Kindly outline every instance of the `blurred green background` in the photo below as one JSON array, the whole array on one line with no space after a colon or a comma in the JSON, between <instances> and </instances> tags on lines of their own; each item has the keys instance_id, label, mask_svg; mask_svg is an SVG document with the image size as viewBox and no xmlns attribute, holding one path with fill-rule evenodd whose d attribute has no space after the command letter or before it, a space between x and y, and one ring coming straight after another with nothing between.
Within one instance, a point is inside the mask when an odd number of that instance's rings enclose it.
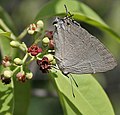
<instances>
[{"instance_id":1,"label":"blurred green background","mask_svg":"<svg viewBox=\"0 0 120 115\"><path fill-rule=\"evenodd\" d=\"M21 115L20 111L24 109L28 109L28 112L23 114L22 115L63 115L63 111L56 93L48 77L40 72L36 64L37 63L32 63L30 66L31 71L34 73L34 77L31 81L31 85L30 100L29 107L24 108L24 107L17 111L16 109L16 115ZM118 65L114 70L107 72L103 75L104 74L99 74L96 78L103 87L105 90L110 99L114 109L116 115L120 115L120 78L119 55L120 45L109 36L104 33L96 28L81 22L81 25L93 34L102 40L116 57L118 62ZM0 0L0 4L8 13L11 17L14 23L14 29L17 35L26 27L31 23L33 22L36 16L39 11L46 3L50 1L51 0L4 0ZM82 2L86 4L90 7L98 14L99 14L102 19L114 30L119 34L120 30L120 0L82 0ZM29 45L32 41L28 42L27 40L27 45ZM26 42L26 38L22 40ZM21 84L18 88L22 88ZM109 37L109 39L103 39L106 38ZM23 101L28 101L28 99L27 99ZM51 23L48 25L52 25Z\"/></svg>"}]
</instances>

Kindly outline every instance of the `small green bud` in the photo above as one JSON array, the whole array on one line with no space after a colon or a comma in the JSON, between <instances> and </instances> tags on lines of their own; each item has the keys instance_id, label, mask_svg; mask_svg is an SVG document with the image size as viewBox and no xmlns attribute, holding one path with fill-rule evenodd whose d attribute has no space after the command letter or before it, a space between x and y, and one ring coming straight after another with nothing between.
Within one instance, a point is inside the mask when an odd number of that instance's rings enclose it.
<instances>
[{"instance_id":1,"label":"small green bud","mask_svg":"<svg viewBox=\"0 0 120 115\"><path fill-rule=\"evenodd\" d=\"M33 73L31 71L30 73L26 73L26 78L28 79L32 79L33 75Z\"/></svg>"},{"instance_id":2,"label":"small green bud","mask_svg":"<svg viewBox=\"0 0 120 115\"><path fill-rule=\"evenodd\" d=\"M8 78L12 77L13 73L11 70L5 70L4 73L3 73L6 78Z\"/></svg>"},{"instance_id":3,"label":"small green bud","mask_svg":"<svg viewBox=\"0 0 120 115\"><path fill-rule=\"evenodd\" d=\"M44 27L44 24L42 20L39 20L37 23L37 27L42 28Z\"/></svg>"},{"instance_id":4,"label":"small green bud","mask_svg":"<svg viewBox=\"0 0 120 115\"><path fill-rule=\"evenodd\" d=\"M15 57L14 62L16 65L21 65L23 63L21 59L20 58L16 58Z\"/></svg>"},{"instance_id":5,"label":"small green bud","mask_svg":"<svg viewBox=\"0 0 120 115\"><path fill-rule=\"evenodd\" d=\"M10 44L12 47L16 48L20 46L20 43L17 41L11 41Z\"/></svg>"},{"instance_id":6,"label":"small green bud","mask_svg":"<svg viewBox=\"0 0 120 115\"><path fill-rule=\"evenodd\" d=\"M48 37L44 37L42 41L43 45L45 46L49 44L49 38Z\"/></svg>"},{"instance_id":7,"label":"small green bud","mask_svg":"<svg viewBox=\"0 0 120 115\"><path fill-rule=\"evenodd\" d=\"M52 62L54 58L52 54L47 54L43 56L46 57L47 57L50 63L51 62Z\"/></svg>"}]
</instances>

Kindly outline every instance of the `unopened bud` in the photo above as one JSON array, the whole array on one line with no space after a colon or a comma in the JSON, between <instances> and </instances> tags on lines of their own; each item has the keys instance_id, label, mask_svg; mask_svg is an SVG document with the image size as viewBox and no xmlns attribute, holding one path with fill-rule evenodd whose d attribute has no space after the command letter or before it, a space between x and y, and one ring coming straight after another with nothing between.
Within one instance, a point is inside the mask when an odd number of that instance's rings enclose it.
<instances>
[{"instance_id":1,"label":"unopened bud","mask_svg":"<svg viewBox=\"0 0 120 115\"><path fill-rule=\"evenodd\" d=\"M16 58L15 57L14 62L16 65L21 65L23 63L21 59L20 58Z\"/></svg>"},{"instance_id":2,"label":"unopened bud","mask_svg":"<svg viewBox=\"0 0 120 115\"><path fill-rule=\"evenodd\" d=\"M28 79L32 79L33 75L33 73L31 71L30 73L26 73L26 78Z\"/></svg>"},{"instance_id":3,"label":"unopened bud","mask_svg":"<svg viewBox=\"0 0 120 115\"><path fill-rule=\"evenodd\" d=\"M54 58L52 54L47 54L43 56L46 57L47 57L50 63L51 62L52 62Z\"/></svg>"},{"instance_id":4,"label":"unopened bud","mask_svg":"<svg viewBox=\"0 0 120 115\"><path fill-rule=\"evenodd\" d=\"M49 38L48 37L44 37L42 41L43 45L46 46L49 44Z\"/></svg>"},{"instance_id":5,"label":"unopened bud","mask_svg":"<svg viewBox=\"0 0 120 115\"><path fill-rule=\"evenodd\" d=\"M28 30L28 34L32 34L30 35L34 34L35 31L33 30Z\"/></svg>"},{"instance_id":6,"label":"unopened bud","mask_svg":"<svg viewBox=\"0 0 120 115\"><path fill-rule=\"evenodd\" d=\"M16 48L20 46L20 43L17 41L11 41L10 44L12 47Z\"/></svg>"},{"instance_id":7,"label":"unopened bud","mask_svg":"<svg viewBox=\"0 0 120 115\"><path fill-rule=\"evenodd\" d=\"M42 20L39 20L37 23L37 27L42 28L44 27L44 24Z\"/></svg>"},{"instance_id":8,"label":"unopened bud","mask_svg":"<svg viewBox=\"0 0 120 115\"><path fill-rule=\"evenodd\" d=\"M11 70L5 70L4 73L3 73L6 78L8 78L12 77L13 73Z\"/></svg>"}]
</instances>

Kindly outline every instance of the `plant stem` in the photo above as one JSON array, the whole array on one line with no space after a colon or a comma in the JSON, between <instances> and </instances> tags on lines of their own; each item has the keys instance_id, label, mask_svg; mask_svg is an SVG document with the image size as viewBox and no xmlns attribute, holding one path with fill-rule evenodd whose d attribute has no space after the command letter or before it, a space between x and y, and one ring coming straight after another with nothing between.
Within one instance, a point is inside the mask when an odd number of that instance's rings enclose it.
<instances>
[{"instance_id":1,"label":"plant stem","mask_svg":"<svg viewBox=\"0 0 120 115\"><path fill-rule=\"evenodd\" d=\"M21 67L19 66L18 66L13 70L13 74Z\"/></svg>"},{"instance_id":2,"label":"plant stem","mask_svg":"<svg viewBox=\"0 0 120 115\"><path fill-rule=\"evenodd\" d=\"M0 25L5 31L10 32L11 32L11 36L14 41L16 37L13 33L7 26L1 18L0 19Z\"/></svg>"},{"instance_id":3,"label":"plant stem","mask_svg":"<svg viewBox=\"0 0 120 115\"><path fill-rule=\"evenodd\" d=\"M31 63L35 58L36 57L32 57L26 64L27 65Z\"/></svg>"},{"instance_id":4,"label":"plant stem","mask_svg":"<svg viewBox=\"0 0 120 115\"><path fill-rule=\"evenodd\" d=\"M38 40L37 38L33 44L38 44L41 40L39 37Z\"/></svg>"},{"instance_id":5,"label":"plant stem","mask_svg":"<svg viewBox=\"0 0 120 115\"><path fill-rule=\"evenodd\" d=\"M27 29L25 28L21 34L17 37L17 40L21 40L24 36L25 38L25 36L27 33Z\"/></svg>"},{"instance_id":6,"label":"plant stem","mask_svg":"<svg viewBox=\"0 0 120 115\"><path fill-rule=\"evenodd\" d=\"M27 52L23 59L22 62L23 60L23 64L25 62L28 56L28 54Z\"/></svg>"}]
</instances>

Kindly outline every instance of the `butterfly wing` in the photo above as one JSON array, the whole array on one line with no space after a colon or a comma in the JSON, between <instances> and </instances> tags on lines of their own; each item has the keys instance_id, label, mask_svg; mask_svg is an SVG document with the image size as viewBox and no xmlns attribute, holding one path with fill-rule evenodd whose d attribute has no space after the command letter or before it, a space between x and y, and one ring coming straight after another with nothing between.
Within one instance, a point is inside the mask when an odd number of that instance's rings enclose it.
<instances>
[{"instance_id":1,"label":"butterfly wing","mask_svg":"<svg viewBox=\"0 0 120 115\"><path fill-rule=\"evenodd\" d=\"M55 55L58 59L58 61L57 62L59 67L63 73L89 73L104 72L112 69L117 65L111 53L105 47L97 38L93 36L79 25L78 24L77 22L74 22L70 19L66 19L68 20L64 20L63 23L58 24L57 28L56 26L56 31L54 35L55 47Z\"/></svg>"}]
</instances>

